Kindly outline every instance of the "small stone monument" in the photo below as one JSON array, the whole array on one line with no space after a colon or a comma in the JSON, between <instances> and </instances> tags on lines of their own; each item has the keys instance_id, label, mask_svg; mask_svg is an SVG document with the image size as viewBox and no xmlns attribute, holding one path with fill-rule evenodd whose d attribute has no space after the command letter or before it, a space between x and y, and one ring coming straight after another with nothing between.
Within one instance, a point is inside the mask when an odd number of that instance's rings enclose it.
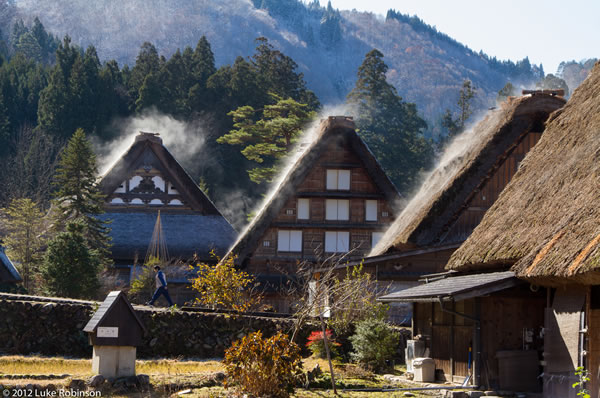
<instances>
[{"instance_id":1,"label":"small stone monument","mask_svg":"<svg viewBox=\"0 0 600 398\"><path fill-rule=\"evenodd\" d=\"M83 331L88 333L90 343L93 347L92 371L107 378L135 376L136 347L141 345L146 329L122 291L111 291L107 297L84 328Z\"/></svg>"}]
</instances>

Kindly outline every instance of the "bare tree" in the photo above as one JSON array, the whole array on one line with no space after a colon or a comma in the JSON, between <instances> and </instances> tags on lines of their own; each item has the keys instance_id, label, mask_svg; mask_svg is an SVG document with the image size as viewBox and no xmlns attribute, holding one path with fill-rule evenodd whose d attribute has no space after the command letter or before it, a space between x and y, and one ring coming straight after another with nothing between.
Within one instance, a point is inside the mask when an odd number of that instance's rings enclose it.
<instances>
[{"instance_id":1,"label":"bare tree","mask_svg":"<svg viewBox=\"0 0 600 398\"><path fill-rule=\"evenodd\" d=\"M300 264L295 276L296 283L288 290L287 294L295 298L296 306L294 310L294 326L291 339L294 340L299 330L309 322L316 319L320 324L322 330L324 344L329 365L334 393L336 393L334 370L332 364L329 343L327 338L325 317L329 324L337 331L348 331L351 324L355 323L372 316L382 314L388 309L385 305L376 303L375 297L382 292L376 280L372 279L370 274L363 272L362 263L348 266L344 264L356 249L342 255L332 255L316 263L304 262Z\"/></svg>"},{"instance_id":2,"label":"bare tree","mask_svg":"<svg viewBox=\"0 0 600 398\"><path fill-rule=\"evenodd\" d=\"M55 137L51 137L38 129L33 129L27 125L23 125L14 139L11 147L14 148L6 163L7 167L0 169L0 179L3 183L3 188L0 192L0 204L6 205L14 198L29 198L36 202L43 208L47 208L50 199L51 183L60 150L65 143Z\"/></svg>"}]
</instances>

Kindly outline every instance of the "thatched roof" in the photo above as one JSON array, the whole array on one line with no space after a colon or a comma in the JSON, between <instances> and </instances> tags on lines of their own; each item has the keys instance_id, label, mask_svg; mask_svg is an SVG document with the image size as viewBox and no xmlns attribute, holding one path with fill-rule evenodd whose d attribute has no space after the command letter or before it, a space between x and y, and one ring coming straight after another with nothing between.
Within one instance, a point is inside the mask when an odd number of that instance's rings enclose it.
<instances>
[{"instance_id":1,"label":"thatched roof","mask_svg":"<svg viewBox=\"0 0 600 398\"><path fill-rule=\"evenodd\" d=\"M219 255L223 255L235 240L237 233L163 144L157 135L149 133L140 133L136 138L134 143L101 180L100 187L104 194L109 195L125 180L129 179L134 171L149 164L158 169L163 176L176 185L188 208L180 209L174 206L134 207L121 208L109 205L105 206L106 213L100 215L101 219L111 221L109 234L112 239L112 258L121 261L130 261L137 256L143 259L151 241L158 210L161 210L162 223L168 249L171 257L186 259L196 253L201 260L214 260L210 253L212 249Z\"/></svg>"},{"instance_id":2,"label":"thatched roof","mask_svg":"<svg viewBox=\"0 0 600 398\"><path fill-rule=\"evenodd\" d=\"M417 193L390 227L370 255L375 256L395 251L451 243L444 235L467 207L474 194L481 189L506 158L531 131L542 132L544 123L551 113L565 104L564 99L549 95L542 94L517 98L503 104L499 109L491 110L481 122L455 139L446 151L439 164L425 180Z\"/></svg>"},{"instance_id":3,"label":"thatched roof","mask_svg":"<svg viewBox=\"0 0 600 398\"><path fill-rule=\"evenodd\" d=\"M254 249L268 228L272 220L275 219L287 201L296 194L298 187L303 181L321 156L331 143L339 141L347 143L363 163L369 175L383 195L388 204L393 207L400 198L398 191L366 144L358 135L355 130L355 125L352 118L341 116L332 116L322 120L311 143L306 145L295 161L282 173L282 177L265 201L258 213L230 250L226 257L230 255L237 255L237 261L242 262Z\"/></svg>"},{"instance_id":4,"label":"thatched roof","mask_svg":"<svg viewBox=\"0 0 600 398\"><path fill-rule=\"evenodd\" d=\"M200 260L207 261L214 261L211 251L221 257L235 240L237 234L225 218L219 215L203 215L189 211L180 213L161 212L162 231L170 257L176 259L190 259L195 253ZM127 261L134 259L136 255L143 260L149 248L158 214L145 211L135 212L114 212L107 212L99 216L100 219L110 221L108 226L110 230L109 234L112 239L111 253L114 260Z\"/></svg>"},{"instance_id":5,"label":"thatched roof","mask_svg":"<svg viewBox=\"0 0 600 398\"><path fill-rule=\"evenodd\" d=\"M495 267L502 264L513 264L512 268L518 277L559 281L565 278L572 278L584 283L598 283L588 272L597 269L600 264L600 140L600 64L597 63L587 79L574 92L566 106L552 116L540 141L526 157L517 173L467 241L454 254L446 268L465 270Z\"/></svg>"}]
</instances>

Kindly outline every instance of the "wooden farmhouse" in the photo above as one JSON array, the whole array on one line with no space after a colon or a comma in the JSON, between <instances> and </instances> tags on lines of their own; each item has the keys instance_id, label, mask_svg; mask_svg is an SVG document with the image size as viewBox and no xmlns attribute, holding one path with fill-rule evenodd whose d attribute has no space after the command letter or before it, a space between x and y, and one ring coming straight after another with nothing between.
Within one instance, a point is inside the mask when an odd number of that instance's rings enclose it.
<instances>
[{"instance_id":1,"label":"wooden farmhouse","mask_svg":"<svg viewBox=\"0 0 600 398\"><path fill-rule=\"evenodd\" d=\"M6 255L4 247L0 244L0 291L10 291L17 290L17 284L22 282L22 278L14 265L7 255Z\"/></svg>"},{"instance_id":2,"label":"wooden farmhouse","mask_svg":"<svg viewBox=\"0 0 600 398\"><path fill-rule=\"evenodd\" d=\"M156 134L141 132L135 139L134 143L101 180L100 185L101 189L106 196L103 219L112 221L109 225L112 242L112 257L122 279L128 282L135 265L142 265L151 243L159 212L162 237L171 260L186 260L194 257L201 261L216 262L210 253L213 249L217 255L223 255L235 239L237 233L162 143L162 139ZM185 276L176 279L170 278L170 270L164 269L169 283L188 284ZM182 302L192 297L186 289L181 291L180 298L172 297L175 301Z\"/></svg>"},{"instance_id":3,"label":"wooden farmhouse","mask_svg":"<svg viewBox=\"0 0 600 398\"><path fill-rule=\"evenodd\" d=\"M490 110L484 119L470 130L457 137L447 150L432 173L426 178L420 188L363 263L364 268L380 285L382 290L397 291L418 285L420 278L444 271L444 267L452 254L480 222L485 212L491 207L517 170L521 161L542 136L545 122L551 113L564 105L564 99L546 93L515 98L502 104L498 109ZM400 324L411 324L412 306L409 302L391 302L390 321ZM444 369L447 374L453 373L448 369Z\"/></svg>"},{"instance_id":4,"label":"wooden farmhouse","mask_svg":"<svg viewBox=\"0 0 600 398\"><path fill-rule=\"evenodd\" d=\"M575 374L576 368L582 366L589 372L590 382L586 384L591 397L600 397L600 88L600 64L596 63L588 78L576 89L566 106L552 116L540 141L527 157L516 175L470 237L452 256L447 266L448 270L480 273L507 269L524 282L524 287L544 296L541 304L526 312L504 306L494 308L502 313L503 329L515 337L522 334L525 326L513 318L524 321L523 317L544 319L542 348L537 350L537 363L534 369L543 385L543 395L547 398L575 398L578 391L571 386L579 380ZM485 328L499 325L481 323L482 334L486 333ZM483 345L482 349L492 362L491 354ZM520 300L521 305L530 305L529 299Z\"/></svg>"},{"instance_id":5,"label":"wooden farmhouse","mask_svg":"<svg viewBox=\"0 0 600 398\"><path fill-rule=\"evenodd\" d=\"M396 204L400 198L398 192L366 145L356 132L354 122L349 117L330 117L322 121L314 141L306 147L289 169L266 203L227 255L237 256L236 261L248 272L254 275L267 290L266 299L278 312L289 312L290 299L282 293L285 283L295 278L300 264L323 264L326 259L344 261L361 259L372 249L394 219Z\"/></svg>"}]
</instances>

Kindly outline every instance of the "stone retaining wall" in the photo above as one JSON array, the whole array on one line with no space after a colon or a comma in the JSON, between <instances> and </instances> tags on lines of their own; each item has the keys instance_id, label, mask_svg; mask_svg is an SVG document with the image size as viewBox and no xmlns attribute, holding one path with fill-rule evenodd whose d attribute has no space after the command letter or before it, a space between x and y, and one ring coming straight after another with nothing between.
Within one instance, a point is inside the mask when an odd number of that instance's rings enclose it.
<instances>
[{"instance_id":1,"label":"stone retaining wall","mask_svg":"<svg viewBox=\"0 0 600 398\"><path fill-rule=\"evenodd\" d=\"M261 330L265 336L270 336L280 330L289 333L292 327L292 319L268 318L248 316L236 316L224 314L142 309L135 309L148 330L143 346L138 347L138 358L167 357L206 358L222 357L226 348L234 341L251 332ZM93 303L64 303L10 300L3 300L0 296L0 352L7 354L40 354L90 358L92 353L87 336L82 330L93 314L95 307ZM302 347L309 332L304 330L298 337L297 341Z\"/></svg>"}]
</instances>

